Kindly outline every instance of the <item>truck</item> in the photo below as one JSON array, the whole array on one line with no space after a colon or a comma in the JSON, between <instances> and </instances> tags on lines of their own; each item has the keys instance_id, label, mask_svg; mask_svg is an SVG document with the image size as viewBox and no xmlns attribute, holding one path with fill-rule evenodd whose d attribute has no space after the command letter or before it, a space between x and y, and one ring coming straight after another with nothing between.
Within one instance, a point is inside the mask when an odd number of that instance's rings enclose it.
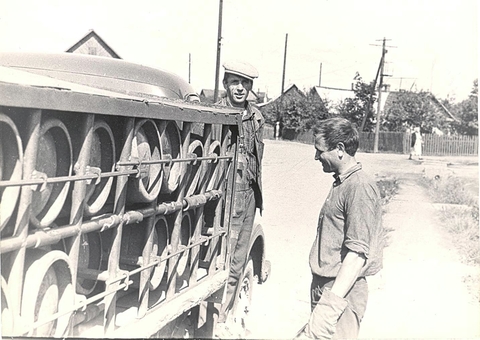
<instances>
[{"instance_id":1,"label":"truck","mask_svg":"<svg viewBox=\"0 0 480 340\"><path fill-rule=\"evenodd\" d=\"M222 301L229 272L229 242L241 121L238 109L203 104L189 83L173 73L117 59L68 53L0 53L0 245L1 267L1 335L7 337L82 337L87 338L212 337L219 305ZM270 264L266 257L266 243L262 225L255 224L250 243L249 258L237 291L232 320L246 331L253 286L265 282L270 272Z\"/></svg>"}]
</instances>

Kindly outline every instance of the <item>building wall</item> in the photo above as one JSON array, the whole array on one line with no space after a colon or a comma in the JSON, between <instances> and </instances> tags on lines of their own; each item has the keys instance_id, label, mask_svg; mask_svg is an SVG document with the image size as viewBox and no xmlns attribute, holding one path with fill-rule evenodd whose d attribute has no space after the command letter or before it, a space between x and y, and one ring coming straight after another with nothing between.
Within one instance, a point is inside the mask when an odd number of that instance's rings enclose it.
<instances>
[{"instance_id":1,"label":"building wall","mask_svg":"<svg viewBox=\"0 0 480 340\"><path fill-rule=\"evenodd\" d=\"M72 51L72 53L87 54L100 56L107 57L113 57L107 50L103 48L96 38L97 37L90 37L86 42L79 46L76 50Z\"/></svg>"}]
</instances>

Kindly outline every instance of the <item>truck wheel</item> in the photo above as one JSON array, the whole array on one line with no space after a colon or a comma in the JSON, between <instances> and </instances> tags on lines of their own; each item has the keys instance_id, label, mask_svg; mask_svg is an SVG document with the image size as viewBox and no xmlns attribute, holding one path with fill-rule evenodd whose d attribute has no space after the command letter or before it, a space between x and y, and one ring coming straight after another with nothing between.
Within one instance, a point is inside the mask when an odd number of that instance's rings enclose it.
<instances>
[{"instance_id":1,"label":"truck wheel","mask_svg":"<svg viewBox=\"0 0 480 340\"><path fill-rule=\"evenodd\" d=\"M253 290L254 282L255 284L254 275L254 269L253 262L252 258L249 258L240 285L236 305L235 303L234 316L235 329L243 339L247 334L247 330L248 318L251 306Z\"/></svg>"}]
</instances>

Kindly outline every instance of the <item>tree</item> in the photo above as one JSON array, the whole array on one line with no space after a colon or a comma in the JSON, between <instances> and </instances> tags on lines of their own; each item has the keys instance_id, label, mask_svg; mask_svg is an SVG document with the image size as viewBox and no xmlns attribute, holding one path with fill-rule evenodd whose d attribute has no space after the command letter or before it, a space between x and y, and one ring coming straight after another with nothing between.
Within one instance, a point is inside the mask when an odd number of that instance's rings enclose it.
<instances>
[{"instance_id":1,"label":"tree","mask_svg":"<svg viewBox=\"0 0 480 340\"><path fill-rule=\"evenodd\" d=\"M391 131L403 131L412 126L417 126L421 128L422 133L430 133L434 127L442 129L448 124L443 113L441 112L442 108L438 106L429 92L422 91L416 92L402 90L395 93L395 100L388 105L384 110L385 114L385 118L381 125L382 130Z\"/></svg>"},{"instance_id":2,"label":"tree","mask_svg":"<svg viewBox=\"0 0 480 340\"><path fill-rule=\"evenodd\" d=\"M451 107L451 110L454 115L462 121L456 122L452 124L454 132L461 134L468 135L478 135L478 79L475 79L473 83L473 87L469 96L469 98L457 104L453 104Z\"/></svg>"},{"instance_id":3,"label":"tree","mask_svg":"<svg viewBox=\"0 0 480 340\"><path fill-rule=\"evenodd\" d=\"M307 131L313 129L318 123L320 121L330 117L328 106L318 95L315 90L315 88L311 88L305 95L303 94L294 96L278 98L274 103L262 110L262 112L267 122L273 125L278 121L280 121L283 127L287 129L295 130L295 132Z\"/></svg>"},{"instance_id":4,"label":"tree","mask_svg":"<svg viewBox=\"0 0 480 340\"><path fill-rule=\"evenodd\" d=\"M337 105L337 109L340 115L354 123L360 128L363 126L363 131L373 131L375 127L375 120L373 108L373 105L376 99L376 95L373 82L369 84L365 83L359 73L357 72L354 78L355 82L353 90L355 95L353 98L347 98Z\"/></svg>"}]
</instances>

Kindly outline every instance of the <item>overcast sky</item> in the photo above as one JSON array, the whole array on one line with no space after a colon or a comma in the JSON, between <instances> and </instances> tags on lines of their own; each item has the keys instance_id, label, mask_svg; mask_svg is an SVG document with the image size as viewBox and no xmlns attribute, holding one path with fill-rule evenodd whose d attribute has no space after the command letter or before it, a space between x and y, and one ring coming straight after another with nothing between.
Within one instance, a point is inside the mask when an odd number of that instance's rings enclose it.
<instances>
[{"instance_id":1,"label":"overcast sky","mask_svg":"<svg viewBox=\"0 0 480 340\"><path fill-rule=\"evenodd\" d=\"M357 70L366 82L374 80L381 54L381 39L387 39L386 73L392 76L384 79L393 88L428 90L441 98L452 97L458 101L467 98L474 80L478 77L478 0L401 0L328 0L297 0L293 1L267 0L223 0L222 60L239 59L250 62L258 68L260 76L253 89L267 92L272 98L281 92L285 39L288 34L285 86L295 84L301 89L318 85L322 63L321 86L349 88ZM68 0L0 0L0 50L61 52L66 50L93 28L123 59L175 72L188 80L189 72L189 53L191 56L191 83L199 93L202 88L214 89L219 0L128 0Z\"/></svg>"}]
</instances>

